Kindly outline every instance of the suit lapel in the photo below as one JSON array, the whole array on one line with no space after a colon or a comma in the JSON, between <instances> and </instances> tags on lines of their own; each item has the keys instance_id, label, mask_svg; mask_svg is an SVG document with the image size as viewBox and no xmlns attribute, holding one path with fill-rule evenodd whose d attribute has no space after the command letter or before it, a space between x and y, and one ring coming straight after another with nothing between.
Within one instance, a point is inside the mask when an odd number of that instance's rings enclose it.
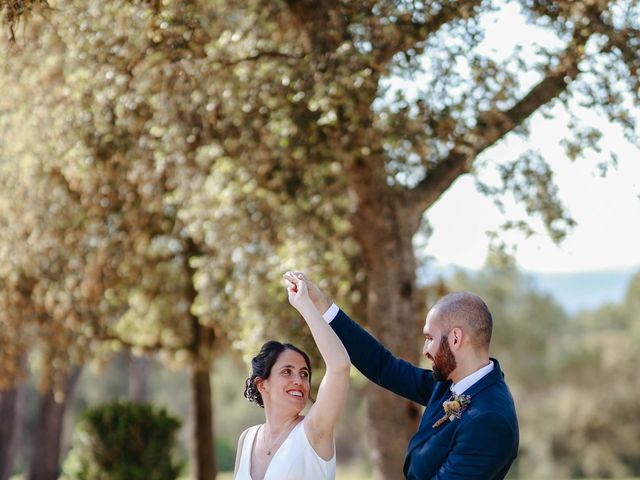
<instances>
[{"instance_id":1,"label":"suit lapel","mask_svg":"<svg viewBox=\"0 0 640 480\"><path fill-rule=\"evenodd\" d=\"M407 451L407 456L417 446L431 437L438 430L431 427L436 420L442 416L443 412L442 403L450 397L450 391L451 381L445 382L437 382L434 392L423 414L419 430L415 433L410 442Z\"/></svg>"},{"instance_id":2,"label":"suit lapel","mask_svg":"<svg viewBox=\"0 0 640 480\"><path fill-rule=\"evenodd\" d=\"M441 429L439 428L432 428L432 426L444 413L442 405L451 395L450 389L451 381L437 383L432 396L426 408L422 418L420 428L414 435L410 441L407 450L404 468L405 474L408 466L407 462L412 452L417 446L422 444ZM491 372L474 384L463 393L472 397L471 404L473 406L473 396L490 386L501 381L504 377L497 359L489 359L494 362L494 368Z\"/></svg>"},{"instance_id":3,"label":"suit lapel","mask_svg":"<svg viewBox=\"0 0 640 480\"><path fill-rule=\"evenodd\" d=\"M444 401L448 400L451 394L450 390L451 382L439 382L434 390L434 393L423 415L419 431L415 434L410 443L407 453L408 454L419 444L427 440L440 429L431 427L437 420L443 416L444 412L442 405ZM503 377L498 361L492 358L491 359L494 363L494 369L488 374L473 385L463 393L472 397L471 404L473 404L473 396L490 386L501 381Z\"/></svg>"}]
</instances>

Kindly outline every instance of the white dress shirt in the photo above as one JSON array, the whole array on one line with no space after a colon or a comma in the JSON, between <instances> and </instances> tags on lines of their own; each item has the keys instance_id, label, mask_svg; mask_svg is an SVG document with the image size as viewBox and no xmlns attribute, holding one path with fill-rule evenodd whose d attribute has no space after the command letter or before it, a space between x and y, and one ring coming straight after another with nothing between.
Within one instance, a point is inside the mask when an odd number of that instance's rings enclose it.
<instances>
[{"instance_id":1,"label":"white dress shirt","mask_svg":"<svg viewBox=\"0 0 640 480\"><path fill-rule=\"evenodd\" d=\"M332 303L330 307L324 312L323 317L326 322L329 323L335 318L339 310L339 307L334 303Z\"/></svg>"},{"instance_id":2,"label":"white dress shirt","mask_svg":"<svg viewBox=\"0 0 640 480\"><path fill-rule=\"evenodd\" d=\"M459 395L463 393L472 386L488 374L494 369L494 363L490 360L488 364L465 377L458 382L451 385L450 389L454 395Z\"/></svg>"}]
</instances>

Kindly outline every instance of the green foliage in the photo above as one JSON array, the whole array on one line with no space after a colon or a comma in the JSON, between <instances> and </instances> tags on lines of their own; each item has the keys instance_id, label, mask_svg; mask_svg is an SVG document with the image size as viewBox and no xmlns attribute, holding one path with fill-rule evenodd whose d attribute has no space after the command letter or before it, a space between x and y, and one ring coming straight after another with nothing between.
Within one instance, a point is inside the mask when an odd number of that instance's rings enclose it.
<instances>
[{"instance_id":1,"label":"green foliage","mask_svg":"<svg viewBox=\"0 0 640 480\"><path fill-rule=\"evenodd\" d=\"M385 230L398 231L404 238L391 248L411 248L410 240L425 210L490 146L510 133L526 136L527 116L559 97L586 99L632 131L628 98L635 98L638 60L631 33L637 29L637 2L623 1L621 8L583 2L521 3L521 16L552 39L532 61L518 48L506 59L494 58L481 48L484 20L503 4L480 1L416 3L379 1L326 4L322 16L304 3L224 2L141 2L115 1L51 1L47 19L29 18L17 48L2 63L0 107L5 159L12 169L30 159L21 172L9 178L6 199L23 198L24 211L7 215L6 225L15 225L0 243L22 247L5 290L35 299L38 314L52 320L44 337L58 340L47 364L66 365L69 345L78 361L102 348L97 338L126 342L149 350L162 345L179 351L193 339L187 316L191 312L221 340L228 336L238 348L250 353L271 332L300 330L278 289L280 274L289 267L303 267L342 300L363 307L366 279L363 255L375 256ZM481 185L488 195L516 197L529 215L541 217L556 240L573 224L559 202L548 161L530 152L503 167L497 180ZM393 86L396 80L417 78L415 94ZM578 148L597 148L598 135L579 136ZM6 12L46 2L4 1ZM612 93L606 100L589 87L596 79ZM541 88L534 91L524 79L524 71L534 72ZM494 160L486 159L474 173L493 172ZM574 89L553 80L555 75L576 85ZM244 285L261 285L246 296ZM184 293L194 285L195 301ZM605 46L591 40L601 34ZM580 62L582 77L572 70ZM402 280L388 276L390 285Z\"/></svg>"},{"instance_id":2,"label":"green foliage","mask_svg":"<svg viewBox=\"0 0 640 480\"><path fill-rule=\"evenodd\" d=\"M180 425L178 420L168 415L164 409L155 409L147 404L114 403L92 408L85 412L76 428L73 447L65 463L63 478L69 480L171 480L177 479L182 467L172 459L176 433Z\"/></svg>"},{"instance_id":3,"label":"green foliage","mask_svg":"<svg viewBox=\"0 0 640 480\"><path fill-rule=\"evenodd\" d=\"M564 466L573 476L590 476L619 477L640 475L640 453L637 447L640 443L640 422L638 418L637 370L635 366L640 362L640 350L637 345L640 340L640 310L638 300L640 296L640 272L630 280L625 300L619 304L605 305L592 311L582 312L576 316L572 330L562 335L560 346L563 353L557 360L557 387L549 397L545 409L557 417L549 442L554 461Z\"/></svg>"},{"instance_id":4,"label":"green foliage","mask_svg":"<svg viewBox=\"0 0 640 480\"><path fill-rule=\"evenodd\" d=\"M0 333L0 365L12 376L19 374L15 359L34 346L42 348L43 377L54 380L56 371L127 345L146 350L162 349L168 359L185 366L195 356L210 360L212 344L193 347L200 327L211 330L216 348L230 343L250 356L267 336L309 337L286 302L279 275L292 266L307 270L348 309L348 302L375 316L370 324L405 352L417 352L407 324L419 317L412 239L426 210L463 174L482 177L486 194L512 197L523 205L527 215L540 217L555 240L572 225L555 189L548 160L531 151L496 171L496 160L483 152L510 135L528 136L528 120L537 110L549 115L554 104L574 110L571 125L576 137L565 144L573 159L600 146L598 131L580 125L578 102L621 126L629 139L638 139L634 108L638 105L638 0L514 2L527 25L506 56L482 50L482 39L491 33L491 17L508 2L474 0L421 2L379 0L343 2L206 1L51 0L47 19L31 16L11 53L0 60ZM516 293L526 303L526 318L496 334L497 345L513 345L533 359L508 361L517 372L548 371L535 352L556 355L536 329L537 313L548 315L542 326L553 330L561 317L554 306ZM32 6L46 2L3 0L0 6L12 22ZM544 43L520 49L532 30L544 33ZM504 318L518 314L516 304L505 303ZM486 293L503 299L509 289Z\"/></svg>"},{"instance_id":5,"label":"green foliage","mask_svg":"<svg viewBox=\"0 0 640 480\"><path fill-rule=\"evenodd\" d=\"M539 478L624 477L640 475L640 454L636 446L640 444L640 424L637 414L637 372L635 366L640 360L640 352L638 348L640 311L637 300L640 295L639 273L630 282L625 300L619 305L605 305L592 311L584 311L570 319L550 296L538 291L528 278L508 264L499 264L492 258L483 270L475 274L458 273L451 282L451 288L474 291L486 300L494 316L494 335L491 353L500 360L517 405L521 430L521 449L512 473Z\"/></svg>"},{"instance_id":6,"label":"green foliage","mask_svg":"<svg viewBox=\"0 0 640 480\"><path fill-rule=\"evenodd\" d=\"M218 469L221 471L234 471L236 452L236 444L229 440L225 439L216 439L215 444L215 453Z\"/></svg>"}]
</instances>

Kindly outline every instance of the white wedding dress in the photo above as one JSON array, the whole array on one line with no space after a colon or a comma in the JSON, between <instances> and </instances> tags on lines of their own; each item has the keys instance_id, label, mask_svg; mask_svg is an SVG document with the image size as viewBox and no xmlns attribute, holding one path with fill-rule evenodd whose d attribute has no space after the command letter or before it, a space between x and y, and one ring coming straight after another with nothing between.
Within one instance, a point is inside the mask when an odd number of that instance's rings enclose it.
<instances>
[{"instance_id":1,"label":"white wedding dress","mask_svg":"<svg viewBox=\"0 0 640 480\"><path fill-rule=\"evenodd\" d=\"M333 457L327 461L321 458L315 451L309 442L302 421L294 427L280 447L275 453L265 474L264 480L335 480L336 472L336 462L335 447ZM260 424L250 428L244 438L238 471L235 480L252 480L250 473L251 455Z\"/></svg>"}]
</instances>

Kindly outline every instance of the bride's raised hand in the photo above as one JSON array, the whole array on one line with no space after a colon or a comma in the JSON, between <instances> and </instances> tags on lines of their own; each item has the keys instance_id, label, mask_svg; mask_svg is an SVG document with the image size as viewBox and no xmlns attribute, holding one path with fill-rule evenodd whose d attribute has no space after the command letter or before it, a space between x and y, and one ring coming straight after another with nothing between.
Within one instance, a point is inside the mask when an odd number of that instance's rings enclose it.
<instances>
[{"instance_id":1,"label":"bride's raised hand","mask_svg":"<svg viewBox=\"0 0 640 480\"><path fill-rule=\"evenodd\" d=\"M308 288L305 281L302 279L302 275L291 272L286 272L283 276L287 284L288 299L291 305L299 310L304 304L311 301L309 295Z\"/></svg>"}]
</instances>

